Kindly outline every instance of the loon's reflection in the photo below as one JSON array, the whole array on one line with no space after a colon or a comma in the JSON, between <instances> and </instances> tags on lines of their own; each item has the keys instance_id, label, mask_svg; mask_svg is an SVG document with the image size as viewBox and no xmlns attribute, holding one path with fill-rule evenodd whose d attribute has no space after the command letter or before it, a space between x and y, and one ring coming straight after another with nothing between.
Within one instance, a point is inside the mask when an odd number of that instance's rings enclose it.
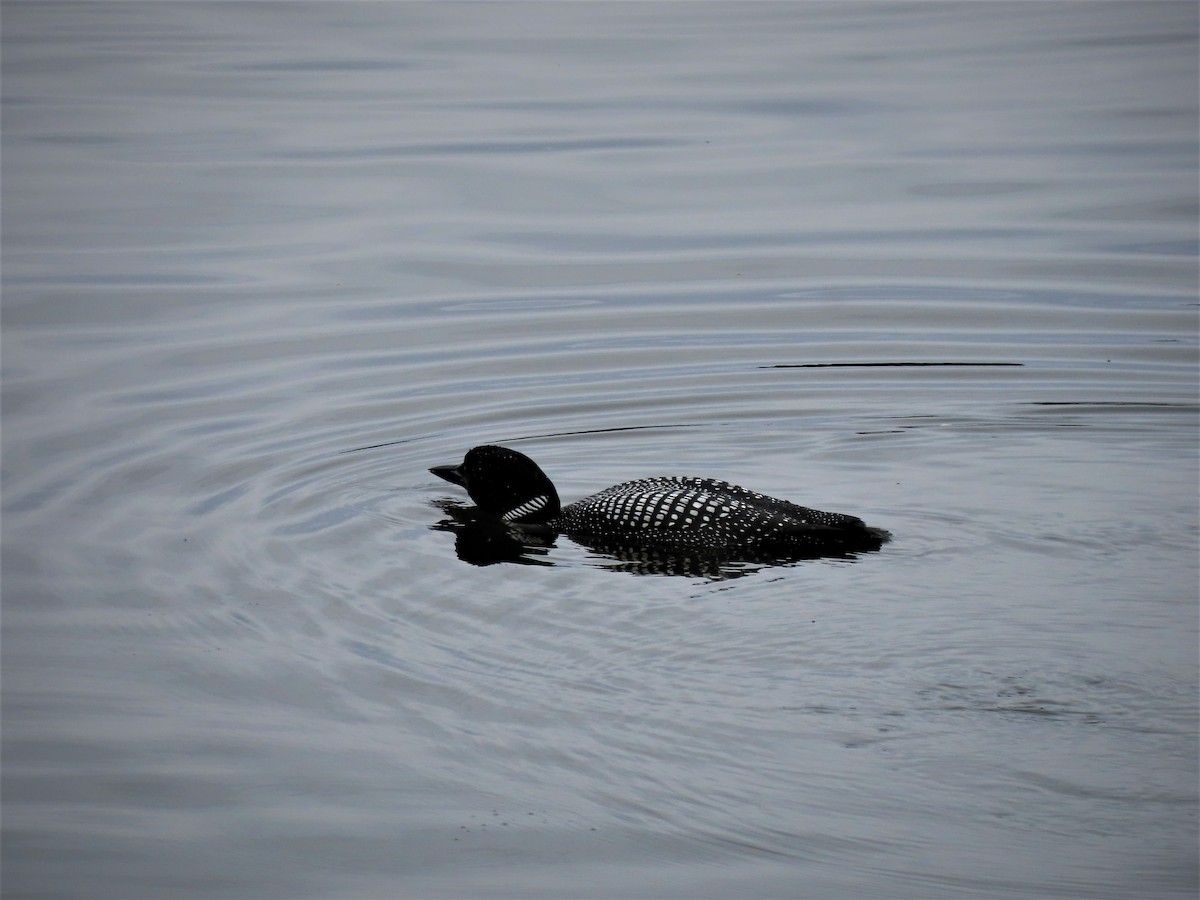
<instances>
[{"instance_id":1,"label":"loon's reflection","mask_svg":"<svg viewBox=\"0 0 1200 900\"><path fill-rule=\"evenodd\" d=\"M765 567L791 564L805 560L827 558L854 561L862 552L800 550L782 555L776 551L758 554L742 551L735 556L713 552L661 547L634 546L570 538L576 543L594 552L598 567L635 574L654 575L677 575L715 579L725 579L747 575ZM525 527L513 528L474 506L464 506L453 500L443 499L434 502L447 516L430 527L434 530L454 533L456 553L461 560L476 566L484 566L500 563L547 566L556 565L547 555L561 535L556 530Z\"/></svg>"},{"instance_id":2,"label":"loon's reflection","mask_svg":"<svg viewBox=\"0 0 1200 900\"><path fill-rule=\"evenodd\" d=\"M485 566L503 562L530 565L552 566L553 562L542 558L554 544L555 532L547 532L543 534L519 532L473 506L463 506L451 500L434 501L448 517L431 526L433 530L455 533L455 550L460 559L473 565Z\"/></svg>"}]
</instances>

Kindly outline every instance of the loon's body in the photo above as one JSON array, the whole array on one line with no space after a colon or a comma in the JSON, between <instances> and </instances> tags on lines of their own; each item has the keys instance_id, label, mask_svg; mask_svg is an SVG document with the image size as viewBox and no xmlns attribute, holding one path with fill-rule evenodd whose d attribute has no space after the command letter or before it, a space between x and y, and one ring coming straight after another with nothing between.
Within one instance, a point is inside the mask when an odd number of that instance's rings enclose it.
<instances>
[{"instance_id":1,"label":"loon's body","mask_svg":"<svg viewBox=\"0 0 1200 900\"><path fill-rule=\"evenodd\" d=\"M461 465L431 467L431 473L465 488L481 510L510 525L561 532L580 540L633 547L658 547L728 553L782 551L850 551L876 549L889 537L888 532L868 527L857 517L811 509L748 490L723 481L690 477L663 476L623 482L562 508L554 485L531 458L501 446L481 446L470 449Z\"/></svg>"}]
</instances>

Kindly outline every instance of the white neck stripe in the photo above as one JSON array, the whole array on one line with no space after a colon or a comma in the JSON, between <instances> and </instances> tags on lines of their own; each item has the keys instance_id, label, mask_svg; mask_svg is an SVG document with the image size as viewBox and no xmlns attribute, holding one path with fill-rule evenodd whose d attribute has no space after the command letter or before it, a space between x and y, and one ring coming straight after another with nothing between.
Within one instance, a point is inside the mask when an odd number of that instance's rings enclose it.
<instances>
[{"instance_id":1,"label":"white neck stripe","mask_svg":"<svg viewBox=\"0 0 1200 900\"><path fill-rule=\"evenodd\" d=\"M511 522L515 520L538 511L546 507L550 498L546 495L540 495L519 506L503 514L500 518L506 522Z\"/></svg>"}]
</instances>

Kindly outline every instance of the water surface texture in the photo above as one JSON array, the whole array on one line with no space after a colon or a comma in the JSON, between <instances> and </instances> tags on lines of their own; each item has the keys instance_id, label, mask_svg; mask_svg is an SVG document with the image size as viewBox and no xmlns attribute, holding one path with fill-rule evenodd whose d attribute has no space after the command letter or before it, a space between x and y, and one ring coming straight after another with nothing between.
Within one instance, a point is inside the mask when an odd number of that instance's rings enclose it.
<instances>
[{"instance_id":1,"label":"water surface texture","mask_svg":"<svg viewBox=\"0 0 1200 900\"><path fill-rule=\"evenodd\" d=\"M778 897L1192 898L1197 881L1197 9L1194 3L217 4L36 2L3 4L3 870L5 898ZM654 474L701 474L862 519L895 535L878 553L668 574L561 539L494 566L460 560L448 520L466 496L427 472L480 443L508 444L538 460L567 502L619 481Z\"/></svg>"}]
</instances>

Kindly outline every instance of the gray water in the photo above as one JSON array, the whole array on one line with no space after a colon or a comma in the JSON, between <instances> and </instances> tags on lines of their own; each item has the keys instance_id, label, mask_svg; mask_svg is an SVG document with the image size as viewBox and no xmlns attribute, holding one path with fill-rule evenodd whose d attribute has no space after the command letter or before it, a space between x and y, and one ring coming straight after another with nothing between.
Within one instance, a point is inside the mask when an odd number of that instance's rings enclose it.
<instances>
[{"instance_id":1,"label":"gray water","mask_svg":"<svg viewBox=\"0 0 1200 900\"><path fill-rule=\"evenodd\" d=\"M1191 3L537 5L57 3L3 4L3 890L11 898L764 897L1195 897L1197 889L1197 7ZM491 441L534 456L568 501L634 476L671 473L715 476L890 529L895 539L875 554L667 574L560 539L512 561L482 567L459 560L446 512L467 498L426 471Z\"/></svg>"}]
</instances>

